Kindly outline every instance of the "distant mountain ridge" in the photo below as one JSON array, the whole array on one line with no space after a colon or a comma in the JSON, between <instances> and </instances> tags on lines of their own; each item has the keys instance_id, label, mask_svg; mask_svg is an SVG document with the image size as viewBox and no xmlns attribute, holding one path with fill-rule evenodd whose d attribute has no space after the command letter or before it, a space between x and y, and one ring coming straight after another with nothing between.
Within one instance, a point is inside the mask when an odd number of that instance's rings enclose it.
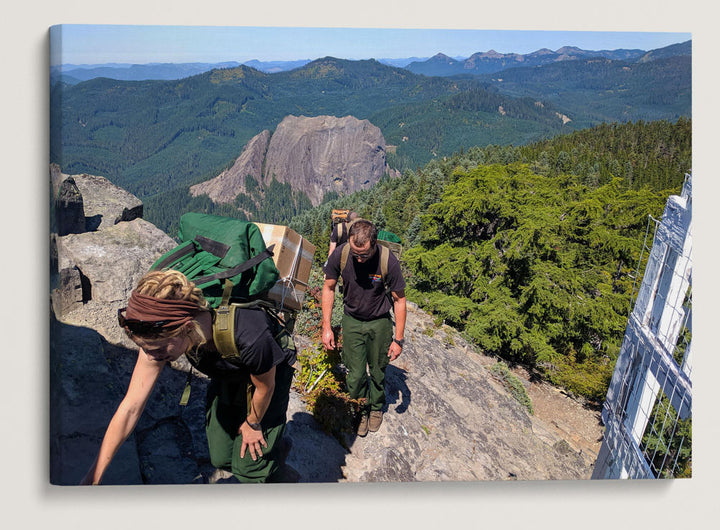
<instances>
[{"instance_id":1,"label":"distant mountain ridge","mask_svg":"<svg viewBox=\"0 0 720 530\"><path fill-rule=\"evenodd\" d=\"M677 55L690 55L691 40L649 52L639 49L593 50L585 50L572 46L564 46L555 51L544 48L528 54L506 53L499 53L492 49L486 52L478 52L464 60L454 59L440 53L425 61L418 61L408 64L406 68L414 73L431 76L475 75L493 73L516 67L531 67L542 66L562 61L586 59L594 57L601 57L609 59L634 62L652 60L659 58Z\"/></svg>"},{"instance_id":2,"label":"distant mountain ridge","mask_svg":"<svg viewBox=\"0 0 720 530\"><path fill-rule=\"evenodd\" d=\"M689 55L658 52L644 54L641 60L633 62L614 60L603 58L588 58L569 61L561 61L534 68L514 68L495 73L475 76L478 81L487 83L506 95L517 98L530 97L553 103L565 109L576 121L576 125L587 126L602 122L637 120L677 119L681 116L690 116L692 97L692 59Z\"/></svg>"},{"instance_id":3,"label":"distant mountain ridge","mask_svg":"<svg viewBox=\"0 0 720 530\"><path fill-rule=\"evenodd\" d=\"M177 80L207 72L211 70L233 68L244 65L264 73L278 73L300 68L313 61L309 59L282 61L262 61L253 59L245 62L230 61L215 63L196 62L192 63L152 63L142 64L120 63L88 64L67 64L51 66L50 71L51 86L59 81L69 84L74 84L100 77L128 81L161 80ZM381 64L402 68L415 61L422 61L426 59L415 57L410 58L384 59L377 59Z\"/></svg>"},{"instance_id":4,"label":"distant mountain ridge","mask_svg":"<svg viewBox=\"0 0 720 530\"><path fill-rule=\"evenodd\" d=\"M174 80L192 76L214 69L235 67L241 64L237 62L205 63L200 62L196 63L159 63L137 64L113 63L94 65L75 65L69 64L50 67L51 85L59 81L73 84L101 77L112 79L128 81L139 81L151 79L160 80Z\"/></svg>"},{"instance_id":5,"label":"distant mountain ridge","mask_svg":"<svg viewBox=\"0 0 720 530\"><path fill-rule=\"evenodd\" d=\"M51 92L51 159L68 172L99 174L144 198L172 187L192 185L217 175L238 157L246 143L264 129L272 130L289 114L309 116L353 116L379 126L387 142L390 166L400 170L428 162L431 157L447 155L464 146L514 142L521 143L562 132L565 112L530 100L519 101L484 89L477 81L430 78L372 60L354 61L325 57L294 70L269 75L247 66L214 70L179 81L150 81L128 82L97 78L78 85L56 85Z\"/></svg>"},{"instance_id":6,"label":"distant mountain ridge","mask_svg":"<svg viewBox=\"0 0 720 530\"><path fill-rule=\"evenodd\" d=\"M670 56L691 54L691 40L655 50L623 49L591 51L572 46L564 46L555 51L543 48L528 54L500 53L493 50L475 53L468 58L452 57L439 53L430 58L411 57L407 58L382 58L377 60L380 64L406 69L417 74L436 76L472 75L498 72L507 68L540 66L560 61L597 57L604 57L609 59L644 62ZM121 63L86 64L67 64L51 66L50 71L51 86L59 81L72 84L100 77L129 81L156 80L176 80L204 73L215 69L234 68L241 65L245 65L264 73L279 73L301 68L314 61L310 59L279 61L262 61L254 59L247 61L204 62L182 63L149 63L143 64Z\"/></svg>"}]
</instances>

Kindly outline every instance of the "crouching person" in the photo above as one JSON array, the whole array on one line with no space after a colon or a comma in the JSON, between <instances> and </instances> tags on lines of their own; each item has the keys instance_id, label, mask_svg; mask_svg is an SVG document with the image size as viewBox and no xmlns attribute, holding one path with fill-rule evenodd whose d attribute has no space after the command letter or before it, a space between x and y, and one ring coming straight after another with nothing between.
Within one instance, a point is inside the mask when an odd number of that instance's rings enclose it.
<instances>
[{"instance_id":1,"label":"crouching person","mask_svg":"<svg viewBox=\"0 0 720 530\"><path fill-rule=\"evenodd\" d=\"M176 360L184 354L195 368L211 377L206 398L206 430L212 465L230 472L241 482L271 482L279 480L279 460L280 444L284 431L295 357L294 347L289 343L285 349L276 342L277 324L263 309L236 308L234 335L238 356L230 362L219 353L213 332L214 310L208 306L200 290L181 273L172 270L150 272L144 276L131 294L127 307L118 312L119 323L140 349L127 392L109 424L96 459L81 484L99 484L114 455L136 426L161 371L168 362ZM248 383L252 383L254 390L250 395Z\"/></svg>"}]
</instances>

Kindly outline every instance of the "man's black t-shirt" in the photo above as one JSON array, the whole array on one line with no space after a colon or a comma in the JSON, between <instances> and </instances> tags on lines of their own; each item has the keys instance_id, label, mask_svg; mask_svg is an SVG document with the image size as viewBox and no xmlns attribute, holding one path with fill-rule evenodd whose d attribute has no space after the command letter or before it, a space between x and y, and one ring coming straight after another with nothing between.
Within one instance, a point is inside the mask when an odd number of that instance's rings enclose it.
<instances>
[{"instance_id":1,"label":"man's black t-shirt","mask_svg":"<svg viewBox=\"0 0 720 530\"><path fill-rule=\"evenodd\" d=\"M349 228L348 223L342 222L333 226L330 237L330 243L335 242L338 246L341 244L346 242L348 238ZM342 235L339 234L340 230L342 226Z\"/></svg>"},{"instance_id":2,"label":"man's black t-shirt","mask_svg":"<svg viewBox=\"0 0 720 530\"><path fill-rule=\"evenodd\" d=\"M195 357L191 351L187 356L191 364L200 371L211 377L241 377L250 374L257 375L265 373L273 367L280 363L288 360L288 353L282 349L273 337L272 322L269 316L261 309L253 309L236 307L235 312L235 340L240 357L239 363L232 363L223 359L219 352L210 350L200 347Z\"/></svg>"},{"instance_id":3,"label":"man's black t-shirt","mask_svg":"<svg viewBox=\"0 0 720 530\"><path fill-rule=\"evenodd\" d=\"M344 303L344 312L359 320L367 321L385 316L392 308L392 303L386 294L380 266L380 254L379 249L373 257L362 263L358 263L350 253L342 276ZM405 284L397 258L391 252L388 261L387 281L390 292L399 292L405 290ZM337 247L329 258L325 268L326 278L336 280L340 277L340 264L342 250L347 243Z\"/></svg>"}]
</instances>

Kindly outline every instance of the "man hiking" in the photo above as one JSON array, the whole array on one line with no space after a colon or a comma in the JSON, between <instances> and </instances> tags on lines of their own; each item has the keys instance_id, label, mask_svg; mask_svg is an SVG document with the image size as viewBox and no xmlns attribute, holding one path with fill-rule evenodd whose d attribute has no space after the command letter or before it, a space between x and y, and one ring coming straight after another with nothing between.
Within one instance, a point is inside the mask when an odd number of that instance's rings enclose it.
<instances>
[{"instance_id":1,"label":"man hiking","mask_svg":"<svg viewBox=\"0 0 720 530\"><path fill-rule=\"evenodd\" d=\"M401 354L404 343L404 333L406 318L405 284L397 258L385 247L377 244L377 228L368 220L360 219L355 221L350 229L348 241L337 247L328 259L322 297L323 333L323 345L329 350L336 348L331 319L335 289L338 279L342 277L342 287L344 298L344 314L342 319L343 339L342 359L347 369L347 387L351 398L364 400L357 430L359 437L378 430L382 422L385 399L385 372L387 365ZM391 308L396 318L394 339ZM367 378L367 368L371 374Z\"/></svg>"},{"instance_id":2,"label":"man hiking","mask_svg":"<svg viewBox=\"0 0 720 530\"><path fill-rule=\"evenodd\" d=\"M338 223L333 226L330 237L330 244L329 246L328 257L332 254L337 247L347 241L350 226L353 221L359 218L359 214L351 210L347 215L346 220Z\"/></svg>"}]
</instances>

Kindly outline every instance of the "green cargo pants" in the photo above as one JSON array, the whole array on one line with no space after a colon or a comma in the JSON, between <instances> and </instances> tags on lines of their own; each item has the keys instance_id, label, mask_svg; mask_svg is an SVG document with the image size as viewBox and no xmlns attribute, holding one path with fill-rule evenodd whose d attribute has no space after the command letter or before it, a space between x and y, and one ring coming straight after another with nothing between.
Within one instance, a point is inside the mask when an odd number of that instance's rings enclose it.
<instances>
[{"instance_id":1,"label":"green cargo pants","mask_svg":"<svg viewBox=\"0 0 720 530\"><path fill-rule=\"evenodd\" d=\"M280 444L285 428L289 396L294 370L291 366L284 362L276 366L275 388L268 409L261 422L264 437L268 445L262 448L263 456L253 462L250 451L246 451L244 458L240 458L242 435L238 433L239 426L245 421L247 410L247 380L233 380L213 379L208 387L206 407L206 431L211 461L214 467L230 471L241 482L272 482L277 479Z\"/></svg>"},{"instance_id":2,"label":"green cargo pants","mask_svg":"<svg viewBox=\"0 0 720 530\"><path fill-rule=\"evenodd\" d=\"M385 403L385 390L384 386L385 370L389 362L388 351L392 341L393 331L392 319L389 315L375 320L367 321L362 321L345 314L342 320L343 343L342 360L348 370L346 381L350 397L354 399L367 398L367 409L375 411L382 410ZM367 368L369 368L370 377L368 383Z\"/></svg>"}]
</instances>

